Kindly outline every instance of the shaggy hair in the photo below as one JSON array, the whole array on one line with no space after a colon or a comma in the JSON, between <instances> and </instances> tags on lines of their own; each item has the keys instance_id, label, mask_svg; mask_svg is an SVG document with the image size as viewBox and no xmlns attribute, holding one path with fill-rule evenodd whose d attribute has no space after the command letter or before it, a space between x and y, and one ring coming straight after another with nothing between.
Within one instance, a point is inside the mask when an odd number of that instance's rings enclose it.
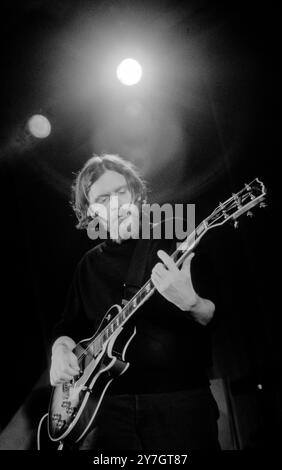
<instances>
[{"instance_id":1,"label":"shaggy hair","mask_svg":"<svg viewBox=\"0 0 282 470\"><path fill-rule=\"evenodd\" d=\"M89 206L89 191L92 185L108 170L114 171L124 176L127 182L128 187L131 193L134 203L138 202L145 203L147 194L145 182L143 180L140 176L135 166L130 162L117 155L107 154L100 155L102 156L95 155L87 161L83 167L78 173L72 188L72 198L71 205L75 213L78 220L77 229L86 229L91 218L87 213Z\"/></svg>"}]
</instances>

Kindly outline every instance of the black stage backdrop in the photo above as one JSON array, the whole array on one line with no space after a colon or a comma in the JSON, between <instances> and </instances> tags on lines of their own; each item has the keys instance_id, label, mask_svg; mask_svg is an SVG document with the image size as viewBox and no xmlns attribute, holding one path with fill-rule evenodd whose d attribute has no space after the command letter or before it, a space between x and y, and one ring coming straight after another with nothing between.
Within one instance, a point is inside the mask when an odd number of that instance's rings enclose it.
<instances>
[{"instance_id":1,"label":"black stage backdrop","mask_svg":"<svg viewBox=\"0 0 282 470\"><path fill-rule=\"evenodd\" d=\"M262 179L268 189L268 208L255 211L255 218L243 217L237 231L230 226L211 232L204 241L213 259L222 302L220 316L214 338L214 369L211 377L228 379L233 394L258 393L257 384L263 384L264 404L276 418L270 419L265 434L254 438L254 448L267 439L272 439L281 419L281 392L280 290L278 283L281 269L278 254L280 245L278 240L280 211L278 207L280 144L280 79L278 71L280 64L278 10L271 1L262 6L254 2L162 2L172 19L169 29L170 36L181 29L184 43L192 38L203 38L207 63L203 68L197 97L203 108L185 106L181 100L175 105L191 142L180 158L166 163L155 173L145 175L152 187L151 200L195 203L198 222L218 204L255 177ZM91 129L99 115L91 118L91 107L79 101L67 103L71 95L70 76L65 101L60 102L63 78L58 86L47 84L52 66L51 53L45 58L48 39L60 33L79 11L74 2L57 1L55 9L49 1L34 2L9 2L2 10L0 34L1 62L1 149L0 168L1 212L1 324L0 335L2 356L1 367L1 398L0 423L3 428L24 401L41 375L49 365L50 337L53 325L60 315L74 268L84 252L93 246L86 233L75 229L75 217L69 204L71 182L74 174L96 149L90 137ZM53 135L38 144L32 141L23 125L30 114L47 112L53 125ZM96 2L97 12L102 7L110 12L111 2ZM182 193L172 189L181 182ZM182 167L180 178L175 169L180 163ZM91 2L78 2L87 10ZM120 152L112 145L104 151ZM116 2L122 9L129 2ZM140 2L130 2L136 5L136 18ZM271 400L275 390L276 403ZM156 2L155 9L160 8L160 2Z\"/></svg>"}]
</instances>

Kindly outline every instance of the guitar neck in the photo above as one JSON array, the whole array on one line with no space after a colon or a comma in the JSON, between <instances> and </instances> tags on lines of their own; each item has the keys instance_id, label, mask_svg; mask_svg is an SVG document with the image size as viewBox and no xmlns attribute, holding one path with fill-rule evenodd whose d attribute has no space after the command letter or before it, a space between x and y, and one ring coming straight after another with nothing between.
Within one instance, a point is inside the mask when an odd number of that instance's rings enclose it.
<instances>
[{"instance_id":1,"label":"guitar neck","mask_svg":"<svg viewBox=\"0 0 282 470\"><path fill-rule=\"evenodd\" d=\"M232 196L223 203L220 203L210 215L200 223L184 242L180 243L175 252L171 255L177 266L180 266L186 258L196 246L200 240L210 228L220 226L232 220L236 223L238 218L245 213L249 214L251 209L258 205L261 207L265 207L264 199L266 194L266 189L263 183L257 177L237 193L232 194ZM125 306L109 321L104 329L92 340L88 346L95 357L102 350L103 346L118 328L122 328L125 324L134 314L151 296L155 292L155 288L150 278Z\"/></svg>"},{"instance_id":2,"label":"guitar neck","mask_svg":"<svg viewBox=\"0 0 282 470\"><path fill-rule=\"evenodd\" d=\"M99 353L104 345L118 328L123 327L126 323L135 313L153 294L156 290L150 278L123 308L116 314L102 331L98 335L93 341L90 346L94 355ZM180 244L171 256L175 262L177 266L181 265L185 259L197 245L202 237L208 231L208 226L205 219L187 238L185 241Z\"/></svg>"}]
</instances>

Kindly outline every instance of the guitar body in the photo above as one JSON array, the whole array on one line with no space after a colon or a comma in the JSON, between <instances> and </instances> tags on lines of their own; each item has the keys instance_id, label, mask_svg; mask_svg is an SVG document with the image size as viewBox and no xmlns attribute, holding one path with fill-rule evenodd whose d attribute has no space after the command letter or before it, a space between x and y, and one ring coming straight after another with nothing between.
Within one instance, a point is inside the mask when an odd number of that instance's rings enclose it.
<instances>
[{"instance_id":1,"label":"guitar body","mask_svg":"<svg viewBox=\"0 0 282 470\"><path fill-rule=\"evenodd\" d=\"M48 433L51 440L56 441L76 443L84 437L94 425L97 414L106 391L113 379L124 373L129 366L129 363L125 361L125 356L126 350L132 339L136 333L136 329L128 329L118 328L96 357L94 357L89 346L102 330L106 327L110 320L122 307L115 305L108 310L99 328L93 337L89 339L83 340L77 344L73 352L77 355L81 373L70 382L66 382L54 387L50 401L48 417Z\"/></svg>"}]
</instances>

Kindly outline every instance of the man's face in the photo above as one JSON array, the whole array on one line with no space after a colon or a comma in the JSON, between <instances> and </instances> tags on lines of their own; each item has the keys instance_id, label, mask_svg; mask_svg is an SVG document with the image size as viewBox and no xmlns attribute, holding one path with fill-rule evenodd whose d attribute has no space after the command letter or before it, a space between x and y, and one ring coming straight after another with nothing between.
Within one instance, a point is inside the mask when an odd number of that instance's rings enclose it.
<instances>
[{"instance_id":1,"label":"man's face","mask_svg":"<svg viewBox=\"0 0 282 470\"><path fill-rule=\"evenodd\" d=\"M132 202L132 196L127 184L125 177L119 173L111 170L107 170L91 187L88 195L90 203L89 210L89 214L92 215L97 214L101 222L106 230L109 231L112 238L128 238L128 236L124 235L124 230L128 224L132 223L132 219L127 209ZM112 233L117 233L118 232L119 236L112 236Z\"/></svg>"}]
</instances>

